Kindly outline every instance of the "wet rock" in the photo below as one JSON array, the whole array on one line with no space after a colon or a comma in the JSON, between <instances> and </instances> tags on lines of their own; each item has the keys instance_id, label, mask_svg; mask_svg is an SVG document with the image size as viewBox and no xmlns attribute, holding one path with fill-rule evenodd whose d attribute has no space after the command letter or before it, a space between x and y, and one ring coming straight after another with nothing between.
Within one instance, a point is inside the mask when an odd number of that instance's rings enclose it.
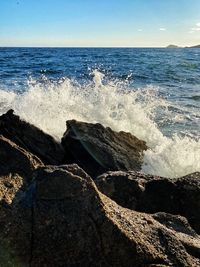
<instances>
[{"instance_id":1,"label":"wet rock","mask_svg":"<svg viewBox=\"0 0 200 267\"><path fill-rule=\"evenodd\" d=\"M15 143L19 146L32 153L39 157L45 164L61 164L64 156L64 152L60 144L52 137L33 125L30 124L20 119L20 117L14 114L13 115L14 110L10 110L5 114L0 117L0 134L9 139Z\"/></svg>"},{"instance_id":2,"label":"wet rock","mask_svg":"<svg viewBox=\"0 0 200 267\"><path fill-rule=\"evenodd\" d=\"M88 173L93 177L95 177L100 174L106 171L111 170L140 170L143 158L143 151L147 149L146 143L139 139L129 133L123 132L116 132L112 130L108 127L106 128L99 124L94 124L82 122L72 120L67 122L67 129L62 139L62 144L65 149L66 155L66 162L76 163L84 169Z\"/></svg>"}]
</instances>

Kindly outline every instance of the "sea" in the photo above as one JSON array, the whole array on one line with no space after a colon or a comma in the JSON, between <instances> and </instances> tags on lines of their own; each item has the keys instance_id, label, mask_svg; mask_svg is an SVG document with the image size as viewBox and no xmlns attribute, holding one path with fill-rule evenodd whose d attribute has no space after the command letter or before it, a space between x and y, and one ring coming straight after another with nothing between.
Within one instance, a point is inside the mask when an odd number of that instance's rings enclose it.
<instances>
[{"instance_id":1,"label":"sea","mask_svg":"<svg viewBox=\"0 0 200 267\"><path fill-rule=\"evenodd\" d=\"M144 153L143 172L172 178L180 177L200 170L200 49L178 48L57 48L5 48L0 48L0 115L12 108L23 119L39 127L59 140L62 136L66 129L66 121L70 119L94 123L98 122L117 131L126 131L147 142L148 150Z\"/></svg>"}]
</instances>

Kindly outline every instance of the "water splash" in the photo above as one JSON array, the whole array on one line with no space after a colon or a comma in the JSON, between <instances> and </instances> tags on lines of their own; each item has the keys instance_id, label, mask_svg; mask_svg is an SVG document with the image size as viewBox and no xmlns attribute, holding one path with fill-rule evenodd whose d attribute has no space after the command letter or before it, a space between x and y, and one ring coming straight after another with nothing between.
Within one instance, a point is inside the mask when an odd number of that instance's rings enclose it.
<instances>
[{"instance_id":1,"label":"water splash","mask_svg":"<svg viewBox=\"0 0 200 267\"><path fill-rule=\"evenodd\" d=\"M14 109L16 114L18 114L24 119L36 125L57 138L61 138L66 128L66 120L73 119L94 123L98 122L117 131L123 130L130 132L139 138L146 141L149 148L145 154L143 168L143 172L170 177L175 177L187 174L196 171L200 171L200 138L186 133L181 137L175 134L167 138L158 126L167 123L172 125L178 118L172 115L172 104L158 96L159 89L152 86L148 86L139 90L136 88L131 88L127 85L127 81L112 80L108 81L103 80L104 76L101 72L94 70L92 74L93 76L93 81L88 81L83 85L72 79L64 78L57 81L50 81L44 76L38 81L32 79L28 80L27 89L24 93L18 94L14 92L7 92L4 90L0 90L0 114L4 113L10 108Z\"/></svg>"}]
</instances>

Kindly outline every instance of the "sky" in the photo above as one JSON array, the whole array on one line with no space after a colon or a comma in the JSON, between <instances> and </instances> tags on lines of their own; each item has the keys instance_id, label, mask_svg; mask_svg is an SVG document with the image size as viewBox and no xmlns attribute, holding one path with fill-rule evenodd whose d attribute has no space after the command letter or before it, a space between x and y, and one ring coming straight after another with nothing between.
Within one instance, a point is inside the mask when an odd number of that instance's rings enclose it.
<instances>
[{"instance_id":1,"label":"sky","mask_svg":"<svg viewBox=\"0 0 200 267\"><path fill-rule=\"evenodd\" d=\"M59 47L162 47L171 44L182 46L188 46L200 44L200 0L0 0L0 46L36 46Z\"/></svg>"}]
</instances>

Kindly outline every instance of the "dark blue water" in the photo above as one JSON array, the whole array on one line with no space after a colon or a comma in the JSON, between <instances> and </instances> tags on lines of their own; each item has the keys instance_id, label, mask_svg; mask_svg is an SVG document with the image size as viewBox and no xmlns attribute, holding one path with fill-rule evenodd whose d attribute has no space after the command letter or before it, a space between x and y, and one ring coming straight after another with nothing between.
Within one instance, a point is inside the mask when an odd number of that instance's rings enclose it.
<instances>
[{"instance_id":1,"label":"dark blue water","mask_svg":"<svg viewBox=\"0 0 200 267\"><path fill-rule=\"evenodd\" d=\"M189 108L199 120L200 96L200 49L194 49L138 48L0 48L0 88L21 92L27 89L27 80L31 79L41 80L44 76L49 79L56 81L65 77L76 80L81 83L92 79L91 70L96 69L105 74L106 79L117 79L128 82L130 86L142 88L148 85L158 86L160 95L167 98L171 101L186 109L186 113ZM192 123L189 120L187 127L197 128L196 122ZM183 113L181 109L176 113Z\"/></svg>"},{"instance_id":2,"label":"dark blue water","mask_svg":"<svg viewBox=\"0 0 200 267\"><path fill-rule=\"evenodd\" d=\"M123 130L128 131L147 142L149 149L145 154L143 170L150 173L173 177L182 175L196 171L200 171L200 49L134 48L0 48L0 114L6 112L9 108L13 108L17 114L58 138L62 136L65 129L65 123L67 119L74 119L92 122L99 122L118 131Z\"/></svg>"},{"instance_id":3,"label":"dark blue water","mask_svg":"<svg viewBox=\"0 0 200 267\"><path fill-rule=\"evenodd\" d=\"M0 74L1 82L8 84L10 86L16 81L23 84L30 75L38 79L43 74L50 78L55 79L65 76L72 78L81 79L88 78L88 69L92 69L97 68L105 73L109 76L124 79L128 77L134 81L135 85L155 84L163 86L167 88L176 88L178 93L187 89L191 90L196 88L200 83L200 78L199 74L200 68L200 49L193 49L139 48L0 48ZM130 73L133 76L129 77Z\"/></svg>"}]
</instances>

